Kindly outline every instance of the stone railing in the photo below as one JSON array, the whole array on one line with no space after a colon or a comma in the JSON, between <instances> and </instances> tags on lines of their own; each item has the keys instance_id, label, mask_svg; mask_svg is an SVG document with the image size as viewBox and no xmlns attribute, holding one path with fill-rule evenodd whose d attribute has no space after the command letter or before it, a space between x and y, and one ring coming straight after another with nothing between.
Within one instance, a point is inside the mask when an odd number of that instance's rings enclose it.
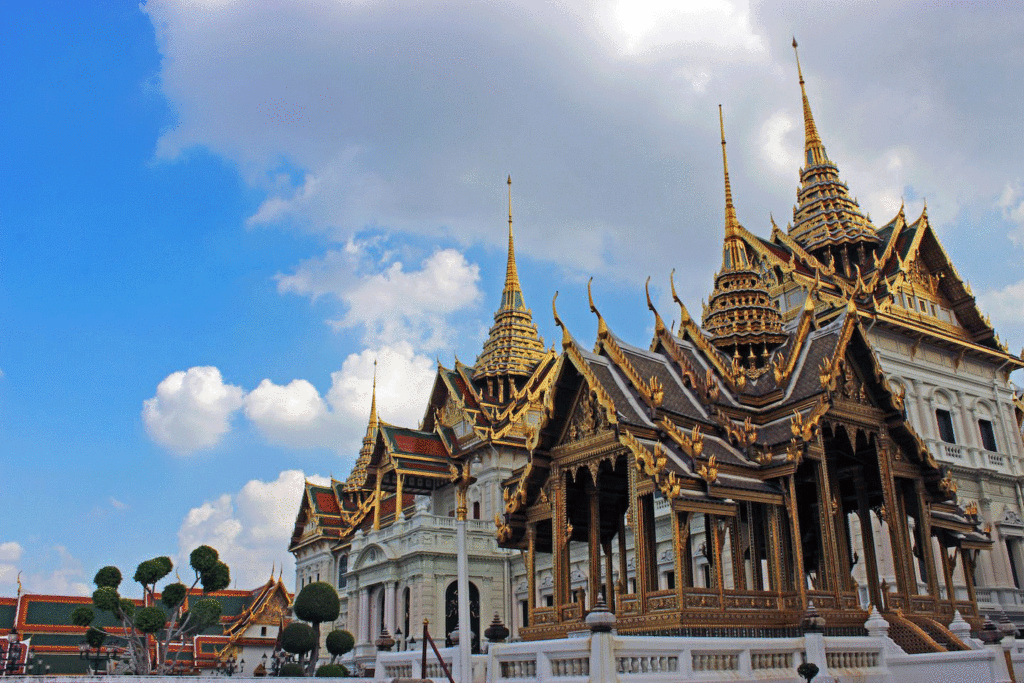
<instances>
[{"instance_id":1,"label":"stone railing","mask_svg":"<svg viewBox=\"0 0 1024 683\"><path fill-rule=\"evenodd\" d=\"M1008 475L1013 475L1016 469L1013 465L1012 459L1009 455L960 444L952 444L928 438L927 442L932 453L938 460L953 465L975 469L982 469Z\"/></svg>"}]
</instances>

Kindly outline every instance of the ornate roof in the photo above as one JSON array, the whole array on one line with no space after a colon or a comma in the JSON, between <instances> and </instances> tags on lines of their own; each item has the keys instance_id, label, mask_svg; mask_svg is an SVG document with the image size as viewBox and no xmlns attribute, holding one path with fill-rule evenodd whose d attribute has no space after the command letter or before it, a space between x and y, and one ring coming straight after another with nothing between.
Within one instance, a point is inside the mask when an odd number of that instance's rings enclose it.
<instances>
[{"instance_id":1,"label":"ornate roof","mask_svg":"<svg viewBox=\"0 0 1024 683\"><path fill-rule=\"evenodd\" d=\"M363 439L359 455L345 484L346 490L355 490L362 486L365 482L367 474L367 467L371 457L379 423L377 415L375 398L376 380L376 359L374 365L374 375L371 402L371 410L366 433Z\"/></svg>"},{"instance_id":2,"label":"ornate roof","mask_svg":"<svg viewBox=\"0 0 1024 683\"><path fill-rule=\"evenodd\" d=\"M475 362L474 381L483 378L510 375L528 377L545 355L544 345L532 320L532 313L525 305L515 260L511 205L511 180L509 175L508 181L509 191L508 253L506 276L501 305L494 315L494 322L482 351Z\"/></svg>"},{"instance_id":3,"label":"ornate roof","mask_svg":"<svg viewBox=\"0 0 1024 683\"><path fill-rule=\"evenodd\" d=\"M801 183L798 193L798 204L794 208L793 224L789 231L790 236L802 247L809 252L825 246L865 242L876 244L880 241L874 227L861 211L856 200L850 197L848 187L840 178L837 165L829 159L816 127L811 111L797 54L797 62L802 98L805 129L805 145L804 166L801 170ZM797 44L794 38L793 46L796 51Z\"/></svg>"},{"instance_id":4,"label":"ornate roof","mask_svg":"<svg viewBox=\"0 0 1024 683\"><path fill-rule=\"evenodd\" d=\"M785 340L779 311L761 274L748 258L746 245L740 236L740 227L733 204L728 168L722 113L720 108L720 119L725 191L725 236L722 268L716 276L715 285L704 314L703 325L716 347L740 361L753 365L763 366L769 352Z\"/></svg>"}]
</instances>

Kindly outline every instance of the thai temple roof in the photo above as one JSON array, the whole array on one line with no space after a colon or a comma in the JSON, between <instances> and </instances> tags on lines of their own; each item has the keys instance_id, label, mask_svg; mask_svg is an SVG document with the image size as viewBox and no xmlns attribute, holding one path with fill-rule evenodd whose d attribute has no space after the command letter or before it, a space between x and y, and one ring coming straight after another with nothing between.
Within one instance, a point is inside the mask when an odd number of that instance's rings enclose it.
<instances>
[{"instance_id":1,"label":"thai temple roof","mask_svg":"<svg viewBox=\"0 0 1024 683\"><path fill-rule=\"evenodd\" d=\"M531 312L525 305L516 265L512 224L511 193L511 179L509 175L508 255L506 275L500 307L494 315L494 321L482 351L476 361L473 379L503 376L529 376L545 354L544 345L537 332L537 326L533 322Z\"/></svg>"},{"instance_id":2,"label":"thai temple roof","mask_svg":"<svg viewBox=\"0 0 1024 683\"><path fill-rule=\"evenodd\" d=\"M739 235L740 228L733 202L728 167L722 112L719 106L725 190L725 238L723 246L723 265L715 279L715 286L704 315L703 326L712 338L712 343L725 353L730 353L739 361L763 367L769 352L785 340L779 311L760 272L748 257L747 247Z\"/></svg>"},{"instance_id":3,"label":"thai temple roof","mask_svg":"<svg viewBox=\"0 0 1024 683\"><path fill-rule=\"evenodd\" d=\"M874 227L861 211L856 200L850 197L848 186L840 179L838 166L829 159L813 118L798 57L797 62L802 98L805 133L804 167L800 171L801 183L798 193L798 204L794 208L793 224L789 231L789 236L808 252L824 246L862 242L879 243L879 238ZM796 51L797 45L794 37L793 46Z\"/></svg>"}]
</instances>

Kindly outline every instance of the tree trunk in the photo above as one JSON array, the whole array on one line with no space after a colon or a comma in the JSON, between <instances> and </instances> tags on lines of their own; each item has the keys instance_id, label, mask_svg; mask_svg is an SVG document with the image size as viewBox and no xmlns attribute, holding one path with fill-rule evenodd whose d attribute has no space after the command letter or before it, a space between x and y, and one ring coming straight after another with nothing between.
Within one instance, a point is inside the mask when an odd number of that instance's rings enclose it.
<instances>
[{"instance_id":1,"label":"tree trunk","mask_svg":"<svg viewBox=\"0 0 1024 683\"><path fill-rule=\"evenodd\" d=\"M313 622L313 628L316 638L316 644L310 654L310 661L308 666L307 673L310 677L315 674L316 662L317 664L320 648L320 622Z\"/></svg>"}]
</instances>

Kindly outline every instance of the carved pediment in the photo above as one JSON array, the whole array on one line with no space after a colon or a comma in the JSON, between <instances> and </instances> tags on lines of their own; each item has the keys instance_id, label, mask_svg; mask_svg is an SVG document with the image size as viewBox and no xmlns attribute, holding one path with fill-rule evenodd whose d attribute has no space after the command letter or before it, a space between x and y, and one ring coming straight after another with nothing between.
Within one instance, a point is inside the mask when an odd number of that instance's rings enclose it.
<instances>
[{"instance_id":1,"label":"carved pediment","mask_svg":"<svg viewBox=\"0 0 1024 683\"><path fill-rule=\"evenodd\" d=\"M569 444L587 439L608 430L609 426L604 408L598 402L592 391L584 386L568 421L561 440L561 444Z\"/></svg>"},{"instance_id":2,"label":"carved pediment","mask_svg":"<svg viewBox=\"0 0 1024 683\"><path fill-rule=\"evenodd\" d=\"M1012 509L1007 508L1004 512L998 523L1001 526L1006 526L1024 529L1024 521L1018 513Z\"/></svg>"}]
</instances>

